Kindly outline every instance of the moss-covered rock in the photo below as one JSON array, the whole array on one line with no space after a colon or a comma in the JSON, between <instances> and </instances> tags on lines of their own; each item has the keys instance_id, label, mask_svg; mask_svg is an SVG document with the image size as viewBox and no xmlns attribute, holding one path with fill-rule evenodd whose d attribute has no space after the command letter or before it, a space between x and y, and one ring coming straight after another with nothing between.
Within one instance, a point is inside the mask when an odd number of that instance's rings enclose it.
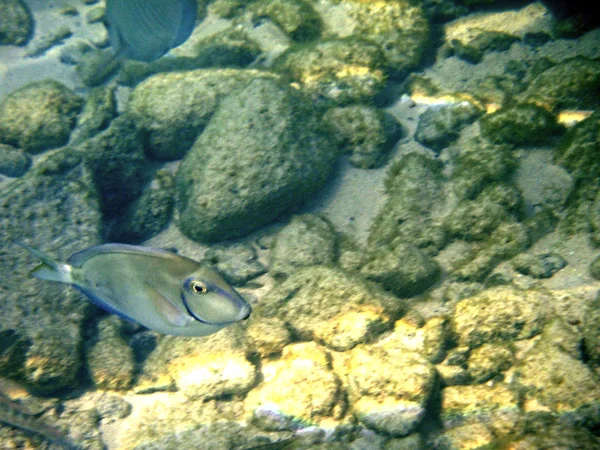
<instances>
[{"instance_id":1,"label":"moss-covered rock","mask_svg":"<svg viewBox=\"0 0 600 450\"><path fill-rule=\"evenodd\" d=\"M0 45L26 45L32 34L34 23L32 15L26 4L21 0L6 0L0 4Z\"/></svg>"},{"instance_id":2,"label":"moss-covered rock","mask_svg":"<svg viewBox=\"0 0 600 450\"><path fill-rule=\"evenodd\" d=\"M385 0L377 2L367 2L360 0L340 0L347 14L351 21L349 25L353 35L365 40L376 43L381 49L389 67L396 72L403 73L419 64L422 58L430 37L430 27L421 5L407 0Z\"/></svg>"},{"instance_id":3,"label":"moss-covered rock","mask_svg":"<svg viewBox=\"0 0 600 450\"><path fill-rule=\"evenodd\" d=\"M117 390L127 390L132 385L135 364L133 351L128 345L123 335L123 322L116 316L112 315L98 321L98 334L96 339L86 351L86 356L89 373L96 387L100 389Z\"/></svg>"},{"instance_id":4,"label":"moss-covered rock","mask_svg":"<svg viewBox=\"0 0 600 450\"><path fill-rule=\"evenodd\" d=\"M310 214L306 214L298 216L294 216L288 225L278 233L270 252L269 272L276 278L286 277L290 273L299 267L324 264L332 264L336 258L337 242L335 231L333 227L326 219Z\"/></svg>"},{"instance_id":5,"label":"moss-covered rock","mask_svg":"<svg viewBox=\"0 0 600 450\"><path fill-rule=\"evenodd\" d=\"M516 161L510 147L505 145L496 145L482 138L476 137L467 140L459 149L455 159L455 169L452 175L453 191L461 198L472 198L480 192L487 183L505 179L513 170L516 166Z\"/></svg>"},{"instance_id":6,"label":"moss-covered rock","mask_svg":"<svg viewBox=\"0 0 600 450\"><path fill-rule=\"evenodd\" d=\"M460 103L447 105L437 108L428 108L419 118L419 122L414 137L416 141L430 148L439 153L443 149L453 143L459 136L462 129L476 120L484 111L468 101Z\"/></svg>"},{"instance_id":7,"label":"moss-covered rock","mask_svg":"<svg viewBox=\"0 0 600 450\"><path fill-rule=\"evenodd\" d=\"M132 93L127 109L128 113L134 118L144 137L149 155L154 158L167 160L178 159L185 155L208 122L223 98L234 90L247 86L253 79L264 78L274 79L275 75L253 71L247 71L231 69L215 70L201 70L156 74L138 85Z\"/></svg>"},{"instance_id":8,"label":"moss-covered rock","mask_svg":"<svg viewBox=\"0 0 600 450\"><path fill-rule=\"evenodd\" d=\"M451 48L461 57L470 62L478 62L483 56L485 52L507 50L513 42L517 41L532 33L544 33L548 35L552 35L552 19L546 7L539 1L516 11L512 10L500 12L488 12L472 14L458 19L445 25L445 36L446 44Z\"/></svg>"},{"instance_id":9,"label":"moss-covered rock","mask_svg":"<svg viewBox=\"0 0 600 450\"><path fill-rule=\"evenodd\" d=\"M31 153L37 153L52 148L61 146L67 143L83 103L82 99L64 85L54 80L47 80L28 84L10 93L0 105L0 142L18 147Z\"/></svg>"},{"instance_id":10,"label":"moss-covered rock","mask_svg":"<svg viewBox=\"0 0 600 450\"><path fill-rule=\"evenodd\" d=\"M267 269L263 263L259 259L256 249L248 244L239 243L230 245L220 245L212 246L205 252L203 262L211 265L231 284L235 286L240 286L257 277L265 273Z\"/></svg>"},{"instance_id":11,"label":"moss-covered rock","mask_svg":"<svg viewBox=\"0 0 600 450\"><path fill-rule=\"evenodd\" d=\"M529 338L541 333L548 315L545 305L548 301L545 295L532 291L521 292L506 288L498 288L487 290L475 296L461 301L457 304L453 320L459 343L472 348L476 348L486 343L500 343Z\"/></svg>"},{"instance_id":12,"label":"moss-covered rock","mask_svg":"<svg viewBox=\"0 0 600 450\"><path fill-rule=\"evenodd\" d=\"M117 113L117 107L114 88L104 87L98 87L91 90L86 99L77 121L77 126L73 133L72 142L77 143L85 140L95 135L99 132L107 128Z\"/></svg>"},{"instance_id":13,"label":"moss-covered rock","mask_svg":"<svg viewBox=\"0 0 600 450\"><path fill-rule=\"evenodd\" d=\"M227 97L218 108L208 125L179 167L176 177L178 215L176 219L179 227L187 236L200 241L213 241L242 236L270 222L288 211L300 206L323 185L334 166L337 153L319 127L318 119L311 107L299 93L268 79L257 79L244 89Z\"/></svg>"},{"instance_id":14,"label":"moss-covered rock","mask_svg":"<svg viewBox=\"0 0 600 450\"><path fill-rule=\"evenodd\" d=\"M597 109L599 95L590 95L590 93L598 93L600 89L600 61L579 56L561 62L548 68L532 79L522 97L524 101L536 104L555 113L565 109Z\"/></svg>"},{"instance_id":15,"label":"moss-covered rock","mask_svg":"<svg viewBox=\"0 0 600 450\"><path fill-rule=\"evenodd\" d=\"M318 424L320 420L335 415L334 409L341 399L338 379L332 371L330 366L328 352L314 343L299 343L286 346L280 359L272 362L265 362L262 367L264 377L261 384L247 395L245 405L252 422L262 429L275 431L282 430L292 430Z\"/></svg>"},{"instance_id":16,"label":"moss-covered rock","mask_svg":"<svg viewBox=\"0 0 600 450\"><path fill-rule=\"evenodd\" d=\"M582 332L583 336L583 344L585 353L594 367L600 367L600 297L597 297L591 304L588 312L585 316Z\"/></svg>"},{"instance_id":17,"label":"moss-covered rock","mask_svg":"<svg viewBox=\"0 0 600 450\"><path fill-rule=\"evenodd\" d=\"M515 257L511 262L514 268L520 273L536 278L548 278L552 276L567 265L566 260L560 255L556 253L546 253L538 255L526 254L525 253Z\"/></svg>"},{"instance_id":18,"label":"moss-covered rock","mask_svg":"<svg viewBox=\"0 0 600 450\"><path fill-rule=\"evenodd\" d=\"M518 146L540 144L548 141L560 131L556 116L547 111L547 110L533 104L517 104L504 107L493 113L485 116L480 119L480 127L482 136L494 143L503 144L509 144Z\"/></svg>"},{"instance_id":19,"label":"moss-covered rock","mask_svg":"<svg viewBox=\"0 0 600 450\"><path fill-rule=\"evenodd\" d=\"M440 274L440 268L436 261L413 245L400 243L389 247L380 247L367 253L364 264L359 271L366 278L379 284L399 297L410 297L421 293L431 286L437 281Z\"/></svg>"},{"instance_id":20,"label":"moss-covered rock","mask_svg":"<svg viewBox=\"0 0 600 450\"><path fill-rule=\"evenodd\" d=\"M291 342L291 334L285 325L284 321L275 317L262 317L258 320L250 321L246 330L249 338L253 346L261 357L265 358L282 352L285 346Z\"/></svg>"},{"instance_id":21,"label":"moss-covered rock","mask_svg":"<svg viewBox=\"0 0 600 450\"><path fill-rule=\"evenodd\" d=\"M168 171L158 170L152 182L144 190L141 196L130 204L109 233L110 241L136 244L148 239L159 233L170 221L173 209L175 192L173 176Z\"/></svg>"},{"instance_id":22,"label":"moss-covered rock","mask_svg":"<svg viewBox=\"0 0 600 450\"><path fill-rule=\"evenodd\" d=\"M263 312L256 311L256 316L263 314L267 316L283 315L285 322L294 335L304 340L316 340L335 350L341 351L350 349L360 343L370 340L392 326L393 321L400 313L403 308L401 301L357 276L348 274L336 268L313 266L299 269L293 273L282 283L266 295L262 302Z\"/></svg>"},{"instance_id":23,"label":"moss-covered rock","mask_svg":"<svg viewBox=\"0 0 600 450\"><path fill-rule=\"evenodd\" d=\"M365 347L360 346L351 351L347 372L348 392L352 411L358 420L371 429L394 436L405 436L412 432L424 418L426 403L434 388L435 382L435 371L431 365L418 355L400 350L383 349L375 346Z\"/></svg>"},{"instance_id":24,"label":"moss-covered rock","mask_svg":"<svg viewBox=\"0 0 600 450\"><path fill-rule=\"evenodd\" d=\"M42 160L26 174L5 187L0 202L0 227L3 237L0 247L0 266L11 272L11 276L0 278L0 292L3 300L0 304L0 331L7 346L5 356L18 354L7 367L5 375L13 376L17 374L34 390L48 393L77 383L77 375L82 362L80 350L85 309L91 307L75 291L63 285L41 282L29 276L28 270L37 262L25 251L14 245L14 241L23 241L40 249L59 261L65 261L72 253L100 243L101 218L97 193L89 169L83 164L80 156L67 150L46 156L41 156Z\"/></svg>"},{"instance_id":25,"label":"moss-covered rock","mask_svg":"<svg viewBox=\"0 0 600 450\"><path fill-rule=\"evenodd\" d=\"M334 104L341 105L357 102L369 103L384 88L386 79L383 68L385 60L380 48L374 44L353 38L334 40L326 40L299 46L294 46L279 57L274 66L275 70L297 82L316 100L324 99Z\"/></svg>"},{"instance_id":26,"label":"moss-covered rock","mask_svg":"<svg viewBox=\"0 0 600 450\"><path fill-rule=\"evenodd\" d=\"M300 0L258 0L249 4L246 10L256 19L267 17L289 36L293 41L304 42L317 38L320 34L321 30L321 21L320 17L313 8L310 1Z\"/></svg>"},{"instance_id":27,"label":"moss-covered rock","mask_svg":"<svg viewBox=\"0 0 600 450\"><path fill-rule=\"evenodd\" d=\"M385 181L385 187L388 198L375 218L368 237L369 246L389 246L396 239L412 244L425 251L429 254L434 253L444 245L446 238L444 230L437 223L432 220L432 214L444 199L441 194L443 178L441 164L436 160L420 154L413 153L405 156L391 166Z\"/></svg>"},{"instance_id":28,"label":"moss-covered rock","mask_svg":"<svg viewBox=\"0 0 600 450\"><path fill-rule=\"evenodd\" d=\"M365 106L348 106L350 107L332 108L326 113L323 118L331 129L338 146L342 148L344 152L350 154L350 163L356 167L366 169L378 168L386 162L387 156L392 147L402 134L402 128L392 115L382 110Z\"/></svg>"},{"instance_id":29,"label":"moss-covered rock","mask_svg":"<svg viewBox=\"0 0 600 450\"><path fill-rule=\"evenodd\" d=\"M485 344L473 350L469 356L468 365L469 373L475 383L483 383L491 379L497 380L502 372L510 368L514 359L512 351L506 345L492 344Z\"/></svg>"},{"instance_id":30,"label":"moss-covered rock","mask_svg":"<svg viewBox=\"0 0 600 450\"><path fill-rule=\"evenodd\" d=\"M32 161L30 155L9 145L0 144L0 174L10 177L19 177L25 174L31 166Z\"/></svg>"},{"instance_id":31,"label":"moss-covered rock","mask_svg":"<svg viewBox=\"0 0 600 450\"><path fill-rule=\"evenodd\" d=\"M109 217L117 216L129 202L139 197L144 183L145 163L143 139L134 121L127 115L123 115L113 121L109 128L90 139L84 141L73 148L82 155L86 165L92 173L94 182L101 196L101 204L104 214Z\"/></svg>"},{"instance_id":32,"label":"moss-covered rock","mask_svg":"<svg viewBox=\"0 0 600 450\"><path fill-rule=\"evenodd\" d=\"M568 170L577 181L588 180L595 180L600 174L600 156L596 150L600 144L600 113L595 113L585 120L579 123L570 129L559 144L554 149L554 161Z\"/></svg>"}]
</instances>

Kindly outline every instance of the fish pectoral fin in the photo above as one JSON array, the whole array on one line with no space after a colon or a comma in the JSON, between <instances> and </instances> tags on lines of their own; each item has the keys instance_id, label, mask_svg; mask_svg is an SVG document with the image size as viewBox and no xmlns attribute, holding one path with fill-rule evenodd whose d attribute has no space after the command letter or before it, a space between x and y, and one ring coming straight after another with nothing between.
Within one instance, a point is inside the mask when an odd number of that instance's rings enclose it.
<instances>
[{"instance_id":1,"label":"fish pectoral fin","mask_svg":"<svg viewBox=\"0 0 600 450\"><path fill-rule=\"evenodd\" d=\"M145 282L147 290L148 297L156 308L167 322L172 325L178 327L183 327L189 324L193 319L185 313L181 311L175 306L148 282Z\"/></svg>"}]
</instances>

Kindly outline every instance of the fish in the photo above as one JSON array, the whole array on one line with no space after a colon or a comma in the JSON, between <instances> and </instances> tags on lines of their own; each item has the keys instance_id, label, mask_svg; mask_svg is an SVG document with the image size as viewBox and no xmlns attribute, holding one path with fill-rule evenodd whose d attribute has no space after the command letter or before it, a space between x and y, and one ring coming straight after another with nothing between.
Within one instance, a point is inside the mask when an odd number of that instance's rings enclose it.
<instances>
[{"instance_id":1,"label":"fish","mask_svg":"<svg viewBox=\"0 0 600 450\"><path fill-rule=\"evenodd\" d=\"M22 242L16 243L43 262L30 272L36 279L68 284L86 296L93 303L109 312L163 334L182 336L205 336L216 332L229 325L248 319L252 310L250 304L214 270L192 259L163 250L133 245L109 243L91 247L74 254L64 263L59 263L40 251Z\"/></svg>"},{"instance_id":2,"label":"fish","mask_svg":"<svg viewBox=\"0 0 600 450\"><path fill-rule=\"evenodd\" d=\"M105 16L108 29L110 43L115 55L140 61L149 62L156 60L172 49L184 43L192 33L197 19L197 0L106 0L106 11Z\"/></svg>"},{"instance_id":3,"label":"fish","mask_svg":"<svg viewBox=\"0 0 600 450\"><path fill-rule=\"evenodd\" d=\"M21 430L39 435L45 439L64 448L71 450L79 449L80 447L69 439L66 434L62 433L59 429L51 426L42 421L21 405L13 401L0 392L0 423L2 423Z\"/></svg>"}]
</instances>

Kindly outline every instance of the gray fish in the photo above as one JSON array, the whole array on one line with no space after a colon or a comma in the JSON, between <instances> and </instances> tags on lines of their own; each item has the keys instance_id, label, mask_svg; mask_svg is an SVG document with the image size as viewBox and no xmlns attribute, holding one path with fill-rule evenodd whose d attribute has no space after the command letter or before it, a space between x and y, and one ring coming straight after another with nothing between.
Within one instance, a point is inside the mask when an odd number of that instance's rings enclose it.
<instances>
[{"instance_id":1,"label":"gray fish","mask_svg":"<svg viewBox=\"0 0 600 450\"><path fill-rule=\"evenodd\" d=\"M191 336L204 336L215 332L231 324L248 318L252 307L216 272L191 259L165 251L124 244L106 244L93 247L71 255L66 264L57 263L41 252L19 241L20 246L44 262L32 271L32 275L39 279L69 284L84 294L95 304L121 317L140 324L148 328L165 334Z\"/></svg>"},{"instance_id":2,"label":"gray fish","mask_svg":"<svg viewBox=\"0 0 600 450\"><path fill-rule=\"evenodd\" d=\"M149 62L159 58L171 49L180 45L189 37L195 25L197 14L197 0L106 0L106 18L111 46L116 55L132 59Z\"/></svg>"}]
</instances>

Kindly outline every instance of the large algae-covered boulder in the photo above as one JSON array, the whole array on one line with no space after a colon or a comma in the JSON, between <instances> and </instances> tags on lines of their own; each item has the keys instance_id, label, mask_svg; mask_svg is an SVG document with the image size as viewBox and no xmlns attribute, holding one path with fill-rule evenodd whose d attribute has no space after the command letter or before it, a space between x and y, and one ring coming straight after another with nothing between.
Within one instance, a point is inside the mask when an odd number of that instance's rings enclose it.
<instances>
[{"instance_id":1,"label":"large algae-covered boulder","mask_svg":"<svg viewBox=\"0 0 600 450\"><path fill-rule=\"evenodd\" d=\"M39 152L66 144L83 103L82 99L64 85L54 80L46 80L28 84L9 94L0 106L0 142L16 146L32 153Z\"/></svg>"},{"instance_id":2,"label":"large algae-covered boulder","mask_svg":"<svg viewBox=\"0 0 600 450\"><path fill-rule=\"evenodd\" d=\"M61 262L75 252L100 243L101 219L98 196L90 172L79 155L69 151L62 151L47 158L21 178L4 188L0 207L0 228L2 235L0 246L0 266L6 276L0 277L0 328L1 344L0 376L19 376L36 391L49 392L73 384L81 363L80 348L84 309L90 304L74 291L62 285L40 281L30 277L28 272L37 262L25 251L14 245L14 241L24 241L39 248Z\"/></svg>"},{"instance_id":3,"label":"large algae-covered boulder","mask_svg":"<svg viewBox=\"0 0 600 450\"><path fill-rule=\"evenodd\" d=\"M148 154L154 158L166 160L182 158L207 124L223 97L235 89L241 88L257 78L268 78L275 79L276 75L250 70L216 69L214 70L205 70L183 71L157 74L140 83L133 91L127 107L128 113L134 118L146 141Z\"/></svg>"},{"instance_id":4,"label":"large algae-covered boulder","mask_svg":"<svg viewBox=\"0 0 600 450\"><path fill-rule=\"evenodd\" d=\"M289 210L302 204L323 185L336 160L336 152L319 130L317 117L300 94L272 80L257 79L244 89L232 94L223 101L205 129L181 164L176 176L178 226L190 238L200 241L213 241L242 236L270 222Z\"/></svg>"}]
</instances>

